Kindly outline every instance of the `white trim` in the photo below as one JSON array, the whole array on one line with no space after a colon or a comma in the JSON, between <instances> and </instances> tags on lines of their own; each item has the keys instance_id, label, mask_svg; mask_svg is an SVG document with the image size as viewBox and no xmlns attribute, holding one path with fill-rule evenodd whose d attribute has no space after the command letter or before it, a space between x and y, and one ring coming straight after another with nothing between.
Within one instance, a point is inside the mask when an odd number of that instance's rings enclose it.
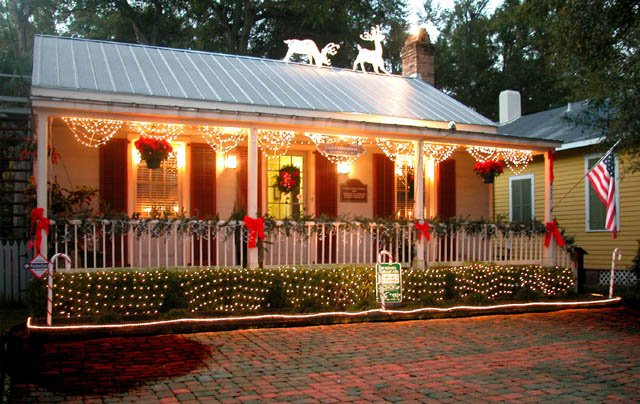
<instances>
[{"instance_id":1,"label":"white trim","mask_svg":"<svg viewBox=\"0 0 640 404\"><path fill-rule=\"evenodd\" d=\"M556 151L560 151L572 149L589 146L597 144L604 140L604 137L597 137L599 138L595 138L578 141L567 143L562 144L560 147L556 148Z\"/></svg>"},{"instance_id":2,"label":"white trim","mask_svg":"<svg viewBox=\"0 0 640 404\"><path fill-rule=\"evenodd\" d=\"M509 179L509 222L513 221L513 215L512 192L512 185L513 181L523 180L530 179L531 181L530 196L531 194L531 217L533 221L535 218L535 178L534 174L524 174L522 175L510 176Z\"/></svg>"},{"instance_id":3,"label":"white trim","mask_svg":"<svg viewBox=\"0 0 640 404\"><path fill-rule=\"evenodd\" d=\"M303 130L314 128L325 133L356 134L360 136L398 138L405 140L421 140L463 145L469 144L495 147L514 146L542 152L559 147L560 141L513 137L498 134L495 127L460 124L457 131L451 132L448 128L446 122L441 122L358 114L250 106L240 104L218 103L188 100L181 100L159 97L144 97L126 98L106 102L102 99L95 99L95 94L85 100L73 99L74 92L56 91L57 97L43 98L36 96L34 87L34 93L31 98L34 110L59 115L123 119L132 120L136 114L144 121L168 121L193 125L210 124L218 124L222 126L235 126Z\"/></svg>"},{"instance_id":4,"label":"white trim","mask_svg":"<svg viewBox=\"0 0 640 404\"><path fill-rule=\"evenodd\" d=\"M584 227L586 233L598 233L609 232L606 228L600 229L590 229L590 216L589 214L590 210L589 191L591 187L590 181L586 175L589 169L588 161L591 159L600 159L605 153L590 153L584 155L584 180L585 184L584 193L585 208L584 219ZM619 175L619 160L617 155L614 157L615 161L615 187L616 219L616 228L619 233L620 230L620 212Z\"/></svg>"}]
</instances>

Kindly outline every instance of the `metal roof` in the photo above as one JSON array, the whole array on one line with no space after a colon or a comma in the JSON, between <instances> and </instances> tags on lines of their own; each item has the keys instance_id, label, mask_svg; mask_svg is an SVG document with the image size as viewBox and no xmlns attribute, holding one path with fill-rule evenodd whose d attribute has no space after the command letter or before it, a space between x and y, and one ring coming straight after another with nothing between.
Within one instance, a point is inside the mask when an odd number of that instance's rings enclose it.
<instances>
[{"instance_id":1,"label":"metal roof","mask_svg":"<svg viewBox=\"0 0 640 404\"><path fill-rule=\"evenodd\" d=\"M111 96L120 100L129 96L148 96L221 103L230 111L236 105L285 108L294 116L297 110L349 113L481 125L496 126L493 122L420 79L407 77L356 72L351 70L313 66L268 59L91 40L37 35L35 39L32 84L33 88L74 91L73 98L82 99L87 92L104 94L107 102Z\"/></svg>"},{"instance_id":2,"label":"metal roof","mask_svg":"<svg viewBox=\"0 0 640 404\"><path fill-rule=\"evenodd\" d=\"M506 135L517 134L517 136L548 140L555 140L569 143L602 137L604 135L599 131L578 123L578 119L588 106L587 101L580 101L561 107L540 112L523 116L511 122L498 127L498 133Z\"/></svg>"}]
</instances>

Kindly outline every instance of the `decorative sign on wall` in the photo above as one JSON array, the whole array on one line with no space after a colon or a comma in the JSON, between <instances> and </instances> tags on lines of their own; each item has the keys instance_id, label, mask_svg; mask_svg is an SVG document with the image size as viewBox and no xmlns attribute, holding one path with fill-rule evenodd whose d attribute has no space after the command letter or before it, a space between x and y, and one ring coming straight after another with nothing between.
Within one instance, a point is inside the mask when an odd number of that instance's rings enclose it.
<instances>
[{"instance_id":1,"label":"decorative sign on wall","mask_svg":"<svg viewBox=\"0 0 640 404\"><path fill-rule=\"evenodd\" d=\"M356 179L349 179L346 183L340 184L340 202L357 203L367 203L367 185Z\"/></svg>"}]
</instances>

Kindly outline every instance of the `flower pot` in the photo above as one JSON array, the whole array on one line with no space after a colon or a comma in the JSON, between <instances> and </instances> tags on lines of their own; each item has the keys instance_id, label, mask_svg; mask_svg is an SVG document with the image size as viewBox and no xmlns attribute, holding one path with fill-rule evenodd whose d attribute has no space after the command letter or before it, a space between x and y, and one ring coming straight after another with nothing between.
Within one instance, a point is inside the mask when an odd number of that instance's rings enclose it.
<instances>
[{"instance_id":1,"label":"flower pot","mask_svg":"<svg viewBox=\"0 0 640 404\"><path fill-rule=\"evenodd\" d=\"M153 158L149 158L145 160L146 164L148 169L157 169L160 167L162 160L163 159L159 157L155 157Z\"/></svg>"},{"instance_id":2,"label":"flower pot","mask_svg":"<svg viewBox=\"0 0 640 404\"><path fill-rule=\"evenodd\" d=\"M483 176L483 180L485 184L489 184L494 183L495 174L488 174Z\"/></svg>"}]
</instances>

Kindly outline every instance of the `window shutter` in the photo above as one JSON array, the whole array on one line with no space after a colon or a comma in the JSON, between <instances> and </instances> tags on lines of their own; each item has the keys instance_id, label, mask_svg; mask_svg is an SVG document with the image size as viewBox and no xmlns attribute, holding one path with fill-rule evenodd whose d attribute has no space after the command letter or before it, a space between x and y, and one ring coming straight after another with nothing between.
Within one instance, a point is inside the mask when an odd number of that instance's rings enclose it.
<instances>
[{"instance_id":1,"label":"window shutter","mask_svg":"<svg viewBox=\"0 0 640 404\"><path fill-rule=\"evenodd\" d=\"M395 180L395 165L393 161L388 158L383 154L374 154L373 157L373 213L374 217L393 217L395 210L394 202Z\"/></svg>"},{"instance_id":2,"label":"window shutter","mask_svg":"<svg viewBox=\"0 0 640 404\"><path fill-rule=\"evenodd\" d=\"M337 207L338 199L338 177L335 163L331 162L324 156L319 153L315 152L315 172L316 194L316 203L315 207L316 217L323 214L332 217L337 216L338 211Z\"/></svg>"},{"instance_id":3,"label":"window shutter","mask_svg":"<svg viewBox=\"0 0 640 404\"><path fill-rule=\"evenodd\" d=\"M511 181L512 213L512 221L517 222L528 222L532 220L532 216L531 212L532 208L531 181L530 177L522 179L516 179Z\"/></svg>"},{"instance_id":4,"label":"window shutter","mask_svg":"<svg viewBox=\"0 0 640 404\"><path fill-rule=\"evenodd\" d=\"M200 219L215 216L216 212L216 155L209 145L200 143L193 143L191 146L191 170L190 187L191 215Z\"/></svg>"},{"instance_id":5,"label":"window shutter","mask_svg":"<svg viewBox=\"0 0 640 404\"><path fill-rule=\"evenodd\" d=\"M100 154L100 194L102 209L106 207L115 212L120 213L127 213L127 194L128 143L127 139L114 138L99 148Z\"/></svg>"},{"instance_id":6,"label":"window shutter","mask_svg":"<svg viewBox=\"0 0 640 404\"><path fill-rule=\"evenodd\" d=\"M248 148L245 146L238 146L235 150L238 158L237 179L236 207L236 211L246 213L247 211L248 185ZM258 215L262 215L262 179L263 175L262 170L262 161L263 157L259 150L258 153Z\"/></svg>"},{"instance_id":7,"label":"window shutter","mask_svg":"<svg viewBox=\"0 0 640 404\"><path fill-rule=\"evenodd\" d=\"M450 159L440 163L438 167L438 207L437 205L438 215L442 218L456 217L456 177L455 160Z\"/></svg>"},{"instance_id":8,"label":"window shutter","mask_svg":"<svg viewBox=\"0 0 640 404\"><path fill-rule=\"evenodd\" d=\"M114 138L99 148L100 158L99 188L102 209L107 207L114 212L127 214L128 185L128 179L127 175L129 162L128 157L128 139ZM119 239L113 244L116 248L112 249L112 242L106 242L106 251L103 252L106 259L105 265L111 267L120 267L125 266L127 259L127 236L125 236L125 241L121 244Z\"/></svg>"}]
</instances>

